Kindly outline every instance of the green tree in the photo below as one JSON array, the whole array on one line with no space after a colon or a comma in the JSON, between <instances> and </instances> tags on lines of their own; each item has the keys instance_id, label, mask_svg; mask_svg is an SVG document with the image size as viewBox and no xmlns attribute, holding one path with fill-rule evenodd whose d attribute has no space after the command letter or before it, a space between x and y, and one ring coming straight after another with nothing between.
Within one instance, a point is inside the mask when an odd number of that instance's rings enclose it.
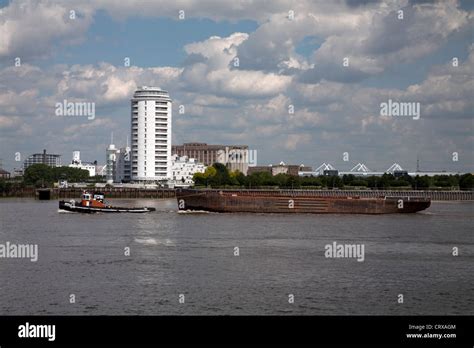
<instances>
[{"instance_id":1,"label":"green tree","mask_svg":"<svg viewBox=\"0 0 474 348\"><path fill-rule=\"evenodd\" d=\"M206 185L206 179L204 175L204 173L198 173L200 172L193 174L193 180L195 185L198 186L202 186Z\"/></svg>"},{"instance_id":2,"label":"green tree","mask_svg":"<svg viewBox=\"0 0 474 348\"><path fill-rule=\"evenodd\" d=\"M6 193L7 195L10 190L11 190L12 186L13 186L11 182L7 182L6 180L2 179L0 179L0 194Z\"/></svg>"},{"instance_id":3,"label":"green tree","mask_svg":"<svg viewBox=\"0 0 474 348\"><path fill-rule=\"evenodd\" d=\"M371 176L367 178L367 186L370 188L378 189L381 188L380 180L381 179L375 176Z\"/></svg>"},{"instance_id":4,"label":"green tree","mask_svg":"<svg viewBox=\"0 0 474 348\"><path fill-rule=\"evenodd\" d=\"M459 178L458 176L444 175L438 175L433 177L433 185L437 187L450 188L459 186Z\"/></svg>"},{"instance_id":5,"label":"green tree","mask_svg":"<svg viewBox=\"0 0 474 348\"><path fill-rule=\"evenodd\" d=\"M289 178L289 176L285 174L281 173L273 177L273 180L272 180L276 186L282 187L286 187L289 185L287 185Z\"/></svg>"},{"instance_id":6,"label":"green tree","mask_svg":"<svg viewBox=\"0 0 474 348\"><path fill-rule=\"evenodd\" d=\"M301 182L301 186L305 187L306 186L314 186L319 187L323 186L320 177L316 177L311 176L307 177L302 177L300 181Z\"/></svg>"},{"instance_id":7,"label":"green tree","mask_svg":"<svg viewBox=\"0 0 474 348\"><path fill-rule=\"evenodd\" d=\"M83 182L89 180L89 172L86 170L64 166L60 167L51 167L44 164L35 164L28 167L25 171L23 179L25 184L30 185L34 185L37 187L47 186L51 186L55 182L62 180L65 180L69 182Z\"/></svg>"},{"instance_id":8,"label":"green tree","mask_svg":"<svg viewBox=\"0 0 474 348\"><path fill-rule=\"evenodd\" d=\"M285 187L289 188L296 189L300 188L301 184L300 178L297 176L292 175L288 175L287 177L287 181L286 182Z\"/></svg>"},{"instance_id":9,"label":"green tree","mask_svg":"<svg viewBox=\"0 0 474 348\"><path fill-rule=\"evenodd\" d=\"M463 175L459 178L459 183L460 189L471 190L473 190L474 188L474 177L472 174L468 173Z\"/></svg>"},{"instance_id":10,"label":"green tree","mask_svg":"<svg viewBox=\"0 0 474 348\"><path fill-rule=\"evenodd\" d=\"M211 177L209 181L210 181L211 186L216 187L227 185L231 184L228 168L223 164L219 163L215 163L211 166L216 170L215 175Z\"/></svg>"},{"instance_id":11,"label":"green tree","mask_svg":"<svg viewBox=\"0 0 474 348\"><path fill-rule=\"evenodd\" d=\"M260 176L262 186L273 186L277 185L277 183L274 176L268 172L261 172L257 174Z\"/></svg>"},{"instance_id":12,"label":"green tree","mask_svg":"<svg viewBox=\"0 0 474 348\"><path fill-rule=\"evenodd\" d=\"M355 178L352 182L352 186L367 187L368 185L367 178Z\"/></svg>"},{"instance_id":13,"label":"green tree","mask_svg":"<svg viewBox=\"0 0 474 348\"><path fill-rule=\"evenodd\" d=\"M238 179L237 178L240 173L240 171L236 170L234 171L232 171L229 173L229 177L230 185L235 186L240 186L240 183Z\"/></svg>"},{"instance_id":14,"label":"green tree","mask_svg":"<svg viewBox=\"0 0 474 348\"><path fill-rule=\"evenodd\" d=\"M247 179L245 175L241 172L238 172L236 176L236 179L239 185L239 186L243 186L245 187L247 183Z\"/></svg>"},{"instance_id":15,"label":"green tree","mask_svg":"<svg viewBox=\"0 0 474 348\"><path fill-rule=\"evenodd\" d=\"M426 175L424 176L418 176L418 175L414 178L412 186L417 189L425 189L430 187L431 185L431 178Z\"/></svg>"},{"instance_id":16,"label":"green tree","mask_svg":"<svg viewBox=\"0 0 474 348\"><path fill-rule=\"evenodd\" d=\"M332 175L330 176L325 176L326 187L331 189L334 188L343 188L344 184L342 178L336 175Z\"/></svg>"},{"instance_id":17,"label":"green tree","mask_svg":"<svg viewBox=\"0 0 474 348\"><path fill-rule=\"evenodd\" d=\"M270 173L260 172L257 172L253 173L247 177L247 187L251 188L254 187L262 186L264 185L264 181L267 181L268 177L272 177Z\"/></svg>"},{"instance_id":18,"label":"green tree","mask_svg":"<svg viewBox=\"0 0 474 348\"><path fill-rule=\"evenodd\" d=\"M396 179L391 181L390 183L390 187L398 187L411 186L409 182L403 178L398 178Z\"/></svg>"},{"instance_id":19,"label":"green tree","mask_svg":"<svg viewBox=\"0 0 474 348\"><path fill-rule=\"evenodd\" d=\"M206 186L210 185L217 172L215 168L212 166L208 166L205 171L204 173L195 173L193 176L193 180L196 186Z\"/></svg>"},{"instance_id":20,"label":"green tree","mask_svg":"<svg viewBox=\"0 0 474 348\"><path fill-rule=\"evenodd\" d=\"M52 176L54 181L66 180L69 182L83 182L89 180L89 172L86 170L64 166L60 166L62 167L57 167L51 168Z\"/></svg>"},{"instance_id":21,"label":"green tree","mask_svg":"<svg viewBox=\"0 0 474 348\"><path fill-rule=\"evenodd\" d=\"M37 187L50 186L54 181L53 175L52 168L45 164L32 164L25 170L23 178L24 182L28 185L33 185Z\"/></svg>"},{"instance_id":22,"label":"green tree","mask_svg":"<svg viewBox=\"0 0 474 348\"><path fill-rule=\"evenodd\" d=\"M217 172L214 166L208 166L205 171L204 174L204 178L208 178L207 179L211 178L215 176Z\"/></svg>"},{"instance_id":23,"label":"green tree","mask_svg":"<svg viewBox=\"0 0 474 348\"><path fill-rule=\"evenodd\" d=\"M357 186L353 183L355 179L355 176L352 174L344 174L342 178L344 185L351 186Z\"/></svg>"}]
</instances>

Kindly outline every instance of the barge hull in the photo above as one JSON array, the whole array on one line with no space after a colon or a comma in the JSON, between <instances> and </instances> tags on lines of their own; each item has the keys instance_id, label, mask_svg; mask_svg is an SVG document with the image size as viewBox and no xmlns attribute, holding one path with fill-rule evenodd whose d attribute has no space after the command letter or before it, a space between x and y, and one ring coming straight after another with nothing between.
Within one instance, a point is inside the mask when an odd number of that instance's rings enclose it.
<instances>
[{"instance_id":1,"label":"barge hull","mask_svg":"<svg viewBox=\"0 0 474 348\"><path fill-rule=\"evenodd\" d=\"M227 191L223 190L188 190L177 190L178 210L191 210L217 212L282 213L306 213L325 214L329 213L350 214L379 214L402 213L414 213L428 208L431 203L430 198L396 197L364 198L356 197L325 197L317 196L317 192L305 191L296 191L292 193L276 191L265 192L254 190Z\"/></svg>"}]
</instances>

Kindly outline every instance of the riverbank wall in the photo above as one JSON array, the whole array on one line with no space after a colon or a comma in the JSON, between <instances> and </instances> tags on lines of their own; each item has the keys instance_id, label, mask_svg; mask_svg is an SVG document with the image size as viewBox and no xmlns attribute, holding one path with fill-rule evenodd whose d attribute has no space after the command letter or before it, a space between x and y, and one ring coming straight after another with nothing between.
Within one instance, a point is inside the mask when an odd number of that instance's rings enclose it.
<instances>
[{"instance_id":1,"label":"riverbank wall","mask_svg":"<svg viewBox=\"0 0 474 348\"><path fill-rule=\"evenodd\" d=\"M306 192L326 197L349 196L358 196L362 198L371 198L384 196L421 197L429 197L434 201L474 201L474 191L448 191L428 190L424 191L418 190L416 191L412 190L408 191L404 190L281 190L290 192L291 191ZM171 198L175 198L175 189L161 188L156 189L148 188L112 188L101 188L100 191L104 193L106 198L134 199L139 198L158 199ZM49 190L50 199L66 199L79 198L83 190L82 188L69 188L65 189L53 188L45 190ZM12 190L6 193L0 194L1 197L38 198L42 189L28 188L23 188ZM240 189L229 189L238 192ZM261 190L265 192L271 190Z\"/></svg>"}]
</instances>

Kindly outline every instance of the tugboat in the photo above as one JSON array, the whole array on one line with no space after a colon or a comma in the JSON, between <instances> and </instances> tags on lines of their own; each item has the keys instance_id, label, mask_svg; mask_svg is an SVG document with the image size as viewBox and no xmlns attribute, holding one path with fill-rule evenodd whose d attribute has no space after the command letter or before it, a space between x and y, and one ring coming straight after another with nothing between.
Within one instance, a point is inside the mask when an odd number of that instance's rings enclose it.
<instances>
[{"instance_id":1,"label":"tugboat","mask_svg":"<svg viewBox=\"0 0 474 348\"><path fill-rule=\"evenodd\" d=\"M115 207L108 205L104 204L104 194L100 192L96 192L92 194L86 191L82 192L81 202L76 202L75 200L67 201L63 200L59 201L59 209L62 210L74 212L89 213L105 212L106 213L144 213L154 211L157 209L150 207Z\"/></svg>"}]
</instances>

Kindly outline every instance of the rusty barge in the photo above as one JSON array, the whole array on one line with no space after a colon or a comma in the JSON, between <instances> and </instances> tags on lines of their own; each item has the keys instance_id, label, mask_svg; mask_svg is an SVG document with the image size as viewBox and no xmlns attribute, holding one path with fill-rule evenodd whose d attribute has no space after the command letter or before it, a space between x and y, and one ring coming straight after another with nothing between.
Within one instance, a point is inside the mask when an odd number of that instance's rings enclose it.
<instances>
[{"instance_id":1,"label":"rusty barge","mask_svg":"<svg viewBox=\"0 0 474 348\"><path fill-rule=\"evenodd\" d=\"M414 213L428 208L431 204L431 199L423 197L397 196L383 196L375 198L362 198L358 196L344 196L326 197L319 195L317 190L218 190L178 189L176 193L179 211L198 211L221 212L229 213L234 212L267 213L312 213L321 214L328 213L351 214L379 214L402 213Z\"/></svg>"}]
</instances>

